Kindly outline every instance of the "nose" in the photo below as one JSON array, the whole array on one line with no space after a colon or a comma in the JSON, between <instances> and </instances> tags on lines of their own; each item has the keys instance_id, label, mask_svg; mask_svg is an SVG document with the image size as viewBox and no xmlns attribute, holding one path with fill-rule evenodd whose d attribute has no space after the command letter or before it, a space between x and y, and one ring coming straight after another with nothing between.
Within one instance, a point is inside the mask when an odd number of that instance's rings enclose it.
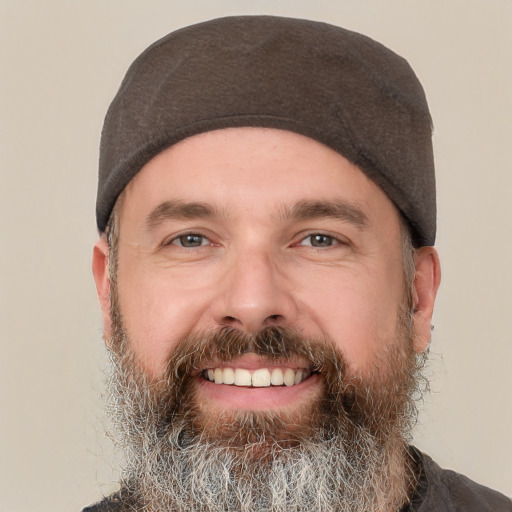
<instances>
[{"instance_id":1,"label":"nose","mask_svg":"<svg viewBox=\"0 0 512 512\"><path fill-rule=\"evenodd\" d=\"M297 309L291 290L291 283L272 254L255 248L238 253L227 265L227 269L223 276L223 280L217 292L212 309L214 320L219 326L228 326L254 333L270 325L292 325L296 317Z\"/></svg>"}]
</instances>

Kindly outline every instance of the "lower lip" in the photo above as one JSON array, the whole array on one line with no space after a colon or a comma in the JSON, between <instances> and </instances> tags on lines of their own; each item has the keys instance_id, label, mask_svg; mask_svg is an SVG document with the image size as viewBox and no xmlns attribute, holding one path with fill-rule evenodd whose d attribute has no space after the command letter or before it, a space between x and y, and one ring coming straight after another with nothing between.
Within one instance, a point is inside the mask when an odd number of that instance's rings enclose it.
<instances>
[{"instance_id":1,"label":"lower lip","mask_svg":"<svg viewBox=\"0 0 512 512\"><path fill-rule=\"evenodd\" d=\"M207 403L212 403L225 409L248 410L254 411L259 410L263 410L278 409L299 404L304 401L308 402L314 399L320 390L320 376L314 373L301 383L291 386L273 386L261 388L245 387L230 385L216 384L199 377L197 379L199 397Z\"/></svg>"}]
</instances>

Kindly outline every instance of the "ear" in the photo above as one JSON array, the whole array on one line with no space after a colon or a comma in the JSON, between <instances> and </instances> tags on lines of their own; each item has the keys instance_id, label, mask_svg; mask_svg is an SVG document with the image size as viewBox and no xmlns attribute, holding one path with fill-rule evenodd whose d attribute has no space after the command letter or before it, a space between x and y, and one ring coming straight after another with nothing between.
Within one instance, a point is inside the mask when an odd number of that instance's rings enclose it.
<instances>
[{"instance_id":1,"label":"ear","mask_svg":"<svg viewBox=\"0 0 512 512\"><path fill-rule=\"evenodd\" d=\"M413 289L414 326L415 342L415 350L419 353L424 352L427 348L431 339L431 323L435 300L441 277L441 272L438 254L434 247L425 246L418 249L415 254L415 277Z\"/></svg>"},{"instance_id":2,"label":"ear","mask_svg":"<svg viewBox=\"0 0 512 512\"><path fill-rule=\"evenodd\" d=\"M108 266L109 248L106 237L101 236L94 246L93 253L92 270L96 285L97 292L103 317L103 335L104 339L109 339L111 334L110 298L110 283Z\"/></svg>"}]
</instances>

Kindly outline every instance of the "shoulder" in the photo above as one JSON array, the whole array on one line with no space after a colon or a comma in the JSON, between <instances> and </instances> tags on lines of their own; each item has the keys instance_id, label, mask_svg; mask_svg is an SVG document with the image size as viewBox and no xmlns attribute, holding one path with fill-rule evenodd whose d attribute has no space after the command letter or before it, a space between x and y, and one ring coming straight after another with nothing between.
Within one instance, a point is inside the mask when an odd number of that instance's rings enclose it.
<instances>
[{"instance_id":1,"label":"shoulder","mask_svg":"<svg viewBox=\"0 0 512 512\"><path fill-rule=\"evenodd\" d=\"M440 468L431 458L415 449L415 453L423 467L426 489L424 489L424 498L418 512L440 511L447 512L512 512L512 500L501 493L479 484L460 474L453 471Z\"/></svg>"}]
</instances>

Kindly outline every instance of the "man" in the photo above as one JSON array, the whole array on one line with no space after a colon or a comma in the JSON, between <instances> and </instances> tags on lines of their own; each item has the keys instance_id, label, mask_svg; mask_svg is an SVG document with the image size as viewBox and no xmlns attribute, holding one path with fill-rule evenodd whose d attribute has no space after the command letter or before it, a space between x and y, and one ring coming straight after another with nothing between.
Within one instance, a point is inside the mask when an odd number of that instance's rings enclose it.
<instances>
[{"instance_id":1,"label":"man","mask_svg":"<svg viewBox=\"0 0 512 512\"><path fill-rule=\"evenodd\" d=\"M422 383L421 368L429 342L432 313L441 270L435 248L435 193L430 116L421 86L406 61L381 45L359 34L318 22L257 16L219 19L177 31L152 45L132 64L107 115L102 136L97 211L100 238L94 249L93 269L104 318L104 337L113 359L110 405L127 461L120 492L85 510L275 511L294 510L380 511L511 511L512 501L455 473L441 470L429 457L408 445Z\"/></svg>"}]
</instances>

